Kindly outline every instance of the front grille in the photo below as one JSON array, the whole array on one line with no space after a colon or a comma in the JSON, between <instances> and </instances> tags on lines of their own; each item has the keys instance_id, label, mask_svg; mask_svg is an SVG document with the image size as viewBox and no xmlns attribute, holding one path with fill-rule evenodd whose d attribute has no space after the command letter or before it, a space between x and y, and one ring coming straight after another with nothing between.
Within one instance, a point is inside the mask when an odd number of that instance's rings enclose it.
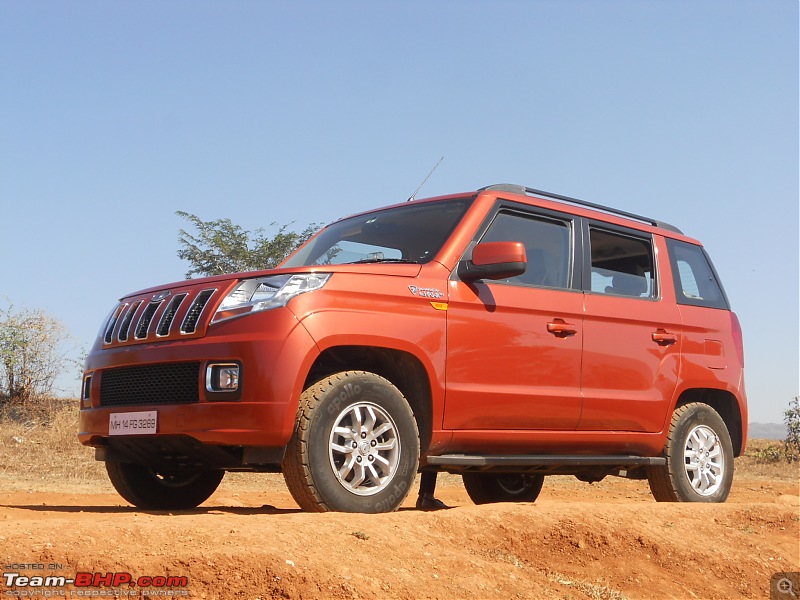
<instances>
[{"instance_id":1,"label":"front grille","mask_svg":"<svg viewBox=\"0 0 800 600\"><path fill-rule=\"evenodd\" d=\"M154 295L149 291L126 299L117 306L105 324L101 336L104 347L123 345L149 343L200 337L204 336L208 325L206 310L217 292L217 288L197 290L196 286L188 286L181 289L166 290Z\"/></svg>"},{"instance_id":2,"label":"front grille","mask_svg":"<svg viewBox=\"0 0 800 600\"><path fill-rule=\"evenodd\" d=\"M199 402L199 392L200 362L186 362L136 366L115 368L102 371L100 385L100 406L126 406L164 404L184 404Z\"/></svg>"}]
</instances>

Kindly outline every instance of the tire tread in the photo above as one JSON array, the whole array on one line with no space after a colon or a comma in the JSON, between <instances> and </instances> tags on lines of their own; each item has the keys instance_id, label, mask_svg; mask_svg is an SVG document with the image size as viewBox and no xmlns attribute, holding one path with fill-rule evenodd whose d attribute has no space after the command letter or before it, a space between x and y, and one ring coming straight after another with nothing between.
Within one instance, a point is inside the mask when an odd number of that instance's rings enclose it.
<instances>
[{"instance_id":1,"label":"tire tread","mask_svg":"<svg viewBox=\"0 0 800 600\"><path fill-rule=\"evenodd\" d=\"M325 391L344 379L344 373L338 373L319 381L304 391L300 398L295 427L296 434L292 436L285 453L282 468L285 481L292 497L302 510L309 512L325 512L330 510L318 493L310 470L307 461L308 454L307 449L310 424L314 410Z\"/></svg>"},{"instance_id":2,"label":"tire tread","mask_svg":"<svg viewBox=\"0 0 800 600\"><path fill-rule=\"evenodd\" d=\"M692 402L678 406L673 413L666 441L661 455L666 459L666 465L647 468L647 478L651 492L655 500L659 502L674 502L693 501L693 498L686 497L686 493L681 491L677 484L683 475L677 471L685 467L681 462L671 459L676 444L684 443L679 437L679 428L687 416L702 410L708 411L718 418L722 424L723 430L715 431L724 447L730 447L730 437L724 422L714 408L703 402ZM729 491L729 483L728 488L717 498L712 500L704 499L702 501L723 502L727 498ZM726 468L732 473L734 468L732 454Z\"/></svg>"},{"instance_id":3,"label":"tire tread","mask_svg":"<svg viewBox=\"0 0 800 600\"><path fill-rule=\"evenodd\" d=\"M199 473L199 478L183 487L175 487L167 488L159 485L158 481L149 473L146 467L129 463L111 462L106 462L107 473L113 486L122 498L138 508L157 510L182 510L195 508L210 497L218 487L224 475L224 471L204 471Z\"/></svg>"},{"instance_id":4,"label":"tire tread","mask_svg":"<svg viewBox=\"0 0 800 600\"><path fill-rule=\"evenodd\" d=\"M411 486L418 467L419 453L419 435L413 411L400 391L392 382L375 373L361 370L349 370L329 375L311 385L300 396L293 434L287 446L281 466L287 487L294 500L302 510L309 512L341 511L346 512L387 512L398 508ZM406 421L405 459L407 463L399 489L406 491L397 495L392 491L379 502L355 504L340 495L339 484L332 492L328 478L331 468L326 464L323 474L320 470L319 437L322 425L329 416L320 411L331 411L331 393L351 382L363 386L383 386L383 393L390 393L387 399L394 403L394 409L400 411L394 416Z\"/></svg>"}]
</instances>

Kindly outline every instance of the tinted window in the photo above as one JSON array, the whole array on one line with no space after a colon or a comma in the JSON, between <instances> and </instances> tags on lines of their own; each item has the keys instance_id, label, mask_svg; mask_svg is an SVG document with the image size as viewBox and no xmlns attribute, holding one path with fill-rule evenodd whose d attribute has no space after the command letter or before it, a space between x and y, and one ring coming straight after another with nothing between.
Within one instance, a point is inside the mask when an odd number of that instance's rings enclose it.
<instances>
[{"instance_id":1,"label":"tinted window","mask_svg":"<svg viewBox=\"0 0 800 600\"><path fill-rule=\"evenodd\" d=\"M702 247L668 238L667 242L672 268L677 300L679 304L693 305L725 309L729 308L727 300L709 258Z\"/></svg>"},{"instance_id":2,"label":"tinted window","mask_svg":"<svg viewBox=\"0 0 800 600\"><path fill-rule=\"evenodd\" d=\"M433 259L452 232L470 204L471 198L429 202L410 202L403 206L360 215L338 221L330 225L304 245L280 267L289 267L367 262L404 262L425 263Z\"/></svg>"},{"instance_id":3,"label":"tinted window","mask_svg":"<svg viewBox=\"0 0 800 600\"><path fill-rule=\"evenodd\" d=\"M631 297L651 298L655 297L655 281L653 253L651 240L590 227L591 266L591 292Z\"/></svg>"},{"instance_id":4,"label":"tinted window","mask_svg":"<svg viewBox=\"0 0 800 600\"><path fill-rule=\"evenodd\" d=\"M527 264L526 273L505 281L514 283L557 288L568 288L570 284L570 226L565 222L526 215L514 212L501 212L495 218L480 242L512 241L522 242L526 248Z\"/></svg>"}]
</instances>

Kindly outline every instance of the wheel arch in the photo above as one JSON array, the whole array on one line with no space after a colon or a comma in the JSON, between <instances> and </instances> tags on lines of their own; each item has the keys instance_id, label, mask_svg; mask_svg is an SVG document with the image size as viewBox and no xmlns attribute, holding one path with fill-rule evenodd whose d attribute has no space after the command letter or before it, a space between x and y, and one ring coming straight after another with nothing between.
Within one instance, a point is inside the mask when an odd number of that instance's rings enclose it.
<instances>
[{"instance_id":1,"label":"wheel arch","mask_svg":"<svg viewBox=\"0 0 800 600\"><path fill-rule=\"evenodd\" d=\"M740 456L743 449L744 433L742 423L742 417L738 401L734 394L725 390L710 388L693 388L682 392L675 406L676 410L682 406L694 402L703 403L714 409L722 418L730 435L735 458Z\"/></svg>"},{"instance_id":2,"label":"wheel arch","mask_svg":"<svg viewBox=\"0 0 800 600\"><path fill-rule=\"evenodd\" d=\"M303 386L304 390L326 376L342 371L359 370L371 372L385 378L398 388L408 401L416 420L420 438L420 453L424 454L430 445L433 426L432 393L429 375L423 363L413 354L400 350L382 347L364 346L336 346L325 349L316 359L310 369Z\"/></svg>"}]
</instances>

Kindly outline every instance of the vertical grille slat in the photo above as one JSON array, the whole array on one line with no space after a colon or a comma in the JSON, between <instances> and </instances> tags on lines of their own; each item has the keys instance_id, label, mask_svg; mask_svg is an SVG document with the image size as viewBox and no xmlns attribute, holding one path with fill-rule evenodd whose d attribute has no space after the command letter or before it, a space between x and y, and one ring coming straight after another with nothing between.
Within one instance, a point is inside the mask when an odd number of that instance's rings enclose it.
<instances>
[{"instance_id":1,"label":"vertical grille slat","mask_svg":"<svg viewBox=\"0 0 800 600\"><path fill-rule=\"evenodd\" d=\"M170 331L175 315L187 294L183 293L176 296L171 300L160 320L156 333L157 337L164 337L169 335Z\"/></svg>"},{"instance_id":2,"label":"vertical grille slat","mask_svg":"<svg viewBox=\"0 0 800 600\"><path fill-rule=\"evenodd\" d=\"M151 301L145 309L140 319L135 332L135 338L140 340L146 338L148 335L150 325L154 315L163 302L163 300Z\"/></svg>"},{"instance_id":3,"label":"vertical grille slat","mask_svg":"<svg viewBox=\"0 0 800 600\"><path fill-rule=\"evenodd\" d=\"M108 322L105 330L104 337L104 343L109 344L113 341L113 332L116 325L118 321L120 316L127 305L125 304L120 304L115 310Z\"/></svg>"},{"instance_id":4,"label":"vertical grille slat","mask_svg":"<svg viewBox=\"0 0 800 600\"><path fill-rule=\"evenodd\" d=\"M199 319L208 302L216 290L204 290L198 294L191 306L181 326L180 330L182 334L186 334L195 333Z\"/></svg>"},{"instance_id":5,"label":"vertical grille slat","mask_svg":"<svg viewBox=\"0 0 800 600\"><path fill-rule=\"evenodd\" d=\"M142 302L138 301L131 304L124 318L119 330L118 338L121 343L127 341L129 334L130 326L134 316Z\"/></svg>"}]
</instances>

